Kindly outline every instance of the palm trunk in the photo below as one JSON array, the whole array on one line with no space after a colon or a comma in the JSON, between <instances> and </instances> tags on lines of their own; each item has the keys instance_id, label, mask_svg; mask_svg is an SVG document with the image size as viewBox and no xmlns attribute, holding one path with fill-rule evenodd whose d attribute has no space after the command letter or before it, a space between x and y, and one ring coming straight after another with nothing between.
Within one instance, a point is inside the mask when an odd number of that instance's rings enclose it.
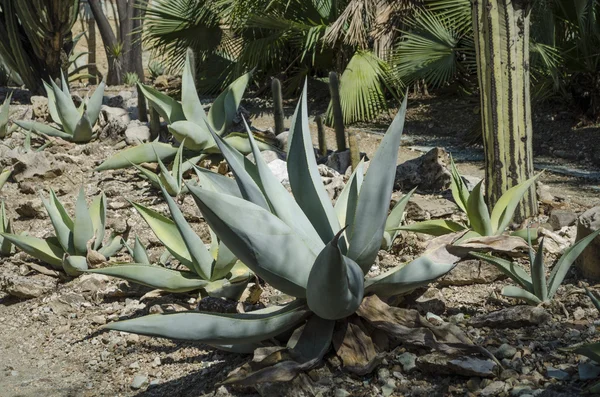
<instances>
[{"instance_id":1,"label":"palm trunk","mask_svg":"<svg viewBox=\"0 0 600 397\"><path fill-rule=\"evenodd\" d=\"M503 193L512 187L530 178L533 174L532 131L530 95L529 48L529 32L531 4L529 0L512 1L508 0L473 0L473 17L480 92L482 125L486 164L486 195L489 207L493 207ZM537 203L535 186L525 196L516 212L517 221L537 214Z\"/></svg>"},{"instance_id":2,"label":"palm trunk","mask_svg":"<svg viewBox=\"0 0 600 397\"><path fill-rule=\"evenodd\" d=\"M118 85L122 84L122 75L120 65L121 57L116 58L111 50L117 47L118 43L109 21L105 14L104 14L100 0L88 0L92 13L96 22L104 44L108 61L108 75L105 82L109 85Z\"/></svg>"},{"instance_id":3,"label":"palm trunk","mask_svg":"<svg viewBox=\"0 0 600 397\"><path fill-rule=\"evenodd\" d=\"M143 25L143 18L146 12L142 6L144 3L138 1L133 11L134 13L132 35L132 51L131 55L132 71L136 72L139 78L139 81L143 83L145 79L143 63L142 31Z\"/></svg>"}]
</instances>

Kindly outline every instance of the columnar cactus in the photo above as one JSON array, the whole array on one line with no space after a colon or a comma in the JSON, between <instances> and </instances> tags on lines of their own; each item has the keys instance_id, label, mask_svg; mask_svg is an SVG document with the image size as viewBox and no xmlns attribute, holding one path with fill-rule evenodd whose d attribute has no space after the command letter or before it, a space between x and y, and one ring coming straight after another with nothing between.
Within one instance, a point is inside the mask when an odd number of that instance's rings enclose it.
<instances>
[{"instance_id":1,"label":"columnar cactus","mask_svg":"<svg viewBox=\"0 0 600 397\"><path fill-rule=\"evenodd\" d=\"M281 134L284 130L284 119L283 104L281 86L279 79L273 77L271 86L272 88L273 101L274 111L274 120L275 134L277 135Z\"/></svg>"}]
</instances>

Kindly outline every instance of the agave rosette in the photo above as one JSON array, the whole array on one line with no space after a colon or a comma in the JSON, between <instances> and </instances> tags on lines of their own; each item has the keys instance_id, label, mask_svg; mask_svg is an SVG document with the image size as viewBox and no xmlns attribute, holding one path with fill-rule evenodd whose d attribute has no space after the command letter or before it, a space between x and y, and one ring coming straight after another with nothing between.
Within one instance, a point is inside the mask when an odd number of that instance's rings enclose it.
<instances>
[{"instance_id":1,"label":"agave rosette","mask_svg":"<svg viewBox=\"0 0 600 397\"><path fill-rule=\"evenodd\" d=\"M167 250L187 270L177 270L151 264L146 251L137 238L134 247L130 251L135 263L123 264L97 269L91 269L87 272L102 274L120 278L169 292L180 293L198 290L204 290L208 296L223 297L236 300L240 297L253 274L216 236L211 229L211 243L209 249L187 222L183 214L164 186L162 191L169 208L172 220L153 210L137 203L132 204Z\"/></svg>"},{"instance_id":2,"label":"agave rosette","mask_svg":"<svg viewBox=\"0 0 600 397\"><path fill-rule=\"evenodd\" d=\"M233 124L244 93L252 73L244 74L227 87L215 100L206 114L198 96L188 56L182 77L181 103L152 87L138 83L150 106L157 111L168 124L168 128L176 142L184 146L187 154L194 156L219 153L219 149L211 133L211 129L231 145L241 152L250 153L250 147L246 133L227 133ZM170 144L155 142L150 142L131 148L122 151L109 158L96 168L97 171L127 167L132 164L140 164L144 162L156 162L158 158L164 162L173 158L176 154L178 149ZM261 150L278 150L264 138L257 143Z\"/></svg>"},{"instance_id":3,"label":"agave rosette","mask_svg":"<svg viewBox=\"0 0 600 397\"><path fill-rule=\"evenodd\" d=\"M24 129L51 136L59 137L71 142L80 143L87 143L95 137L93 128L97 121L100 113L104 93L105 83L102 81L88 100L82 102L80 106L76 107L72 99L68 84L62 74L62 89L55 84L52 80L49 84L44 81L44 85L48 98L48 109L53 122L57 124L59 129L47 124L31 121L14 121L17 125Z\"/></svg>"},{"instance_id":4,"label":"agave rosette","mask_svg":"<svg viewBox=\"0 0 600 397\"><path fill-rule=\"evenodd\" d=\"M91 257L94 261L98 258L106 259L116 254L123 246L121 236L111 235L107 240L107 244L104 244L107 206L105 195L102 193L95 197L89 208L86 203L84 191L81 187L76 203L74 216L72 219L52 189L48 199L42 197L42 201L48 213L55 232L54 236L42 239L26 235L19 235L8 233L0 233L3 238L28 254L48 264L58 270L64 270L67 274L75 276L88 269Z\"/></svg>"},{"instance_id":5,"label":"agave rosette","mask_svg":"<svg viewBox=\"0 0 600 397\"><path fill-rule=\"evenodd\" d=\"M375 262L384 233L394 178L389 170L395 168L406 109L406 100L385 136L364 177L362 167L357 167L335 207L331 203L319 176L308 125L306 86L291 123L287 165L292 194L288 192L271 172L261 155L255 141L249 131L250 142L256 163L252 162L213 132L213 137L235 176L236 189L213 173L201 170L199 186L187 186L210 227L233 253L257 275L283 293L295 298L291 303L245 314L219 314L193 311L149 316L108 324L105 328L154 336L198 341L228 350L251 351L262 342L296 328L287 345L304 356L306 364L319 360L331 345L334 325L350 316L358 309L366 295L390 296L406 293L426 284L450 271L454 263L439 263L435 259L425 256L372 278L365 277ZM356 179L363 179L358 191Z\"/></svg>"}]
</instances>

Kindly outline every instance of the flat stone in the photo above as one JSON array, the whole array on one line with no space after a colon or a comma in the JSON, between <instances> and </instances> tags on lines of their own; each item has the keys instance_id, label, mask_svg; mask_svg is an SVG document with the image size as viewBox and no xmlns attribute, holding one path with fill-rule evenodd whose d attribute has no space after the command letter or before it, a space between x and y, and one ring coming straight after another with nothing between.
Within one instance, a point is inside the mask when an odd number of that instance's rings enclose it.
<instances>
[{"instance_id":1,"label":"flat stone","mask_svg":"<svg viewBox=\"0 0 600 397\"><path fill-rule=\"evenodd\" d=\"M444 297L441 291L435 288L429 288L425 293L415 300L415 308L422 314L430 312L436 314L443 314L446 308Z\"/></svg>"},{"instance_id":2,"label":"flat stone","mask_svg":"<svg viewBox=\"0 0 600 397\"><path fill-rule=\"evenodd\" d=\"M559 230L564 227L574 225L577 219L577 215L574 212L569 210L556 209L551 212L549 220L550 225L552 226L554 230Z\"/></svg>"},{"instance_id":3,"label":"flat stone","mask_svg":"<svg viewBox=\"0 0 600 397\"><path fill-rule=\"evenodd\" d=\"M13 296L26 299L39 297L55 290L57 286L58 280L51 277L39 274L40 275L28 276L11 276L4 279L0 279L0 288Z\"/></svg>"},{"instance_id":4,"label":"flat stone","mask_svg":"<svg viewBox=\"0 0 600 397\"><path fill-rule=\"evenodd\" d=\"M150 130L148 126L136 120L129 123L125 132L125 140L128 145L132 145L134 146L151 141L151 135Z\"/></svg>"},{"instance_id":5,"label":"flat stone","mask_svg":"<svg viewBox=\"0 0 600 397\"><path fill-rule=\"evenodd\" d=\"M547 370L547 375L549 378L553 378L559 380L565 380L569 378L570 376L568 372L562 370L556 369L552 367L548 367Z\"/></svg>"},{"instance_id":6,"label":"flat stone","mask_svg":"<svg viewBox=\"0 0 600 397\"><path fill-rule=\"evenodd\" d=\"M130 389L138 390L144 387L148 386L149 382L148 377L144 375L136 375L133 380L130 386L132 388Z\"/></svg>"},{"instance_id":7,"label":"flat stone","mask_svg":"<svg viewBox=\"0 0 600 397\"><path fill-rule=\"evenodd\" d=\"M449 156L445 149L437 147L432 149L424 155L401 164L397 166L394 186L394 190L407 191L418 186L421 191L426 191L437 192L445 190L450 186L451 180L451 174L448 168L449 162Z\"/></svg>"},{"instance_id":8,"label":"flat stone","mask_svg":"<svg viewBox=\"0 0 600 397\"><path fill-rule=\"evenodd\" d=\"M403 371L408 374L417 368L416 366L416 362L417 356L414 354L409 352L405 352L396 357L397 362L402 366Z\"/></svg>"},{"instance_id":9,"label":"flat stone","mask_svg":"<svg viewBox=\"0 0 600 397\"><path fill-rule=\"evenodd\" d=\"M475 259L470 259L459 262L450 272L437 281L439 286L460 286L478 284L488 284L495 281L505 279L506 275L500 271L494 266L486 262Z\"/></svg>"},{"instance_id":10,"label":"flat stone","mask_svg":"<svg viewBox=\"0 0 600 397\"><path fill-rule=\"evenodd\" d=\"M496 396L498 395L505 390L506 386L507 386L505 382L501 381L494 381L483 389L480 394L482 396Z\"/></svg>"},{"instance_id":11,"label":"flat stone","mask_svg":"<svg viewBox=\"0 0 600 397\"><path fill-rule=\"evenodd\" d=\"M467 357L451 358L439 352L432 352L418 357L416 361L417 368L424 372L440 375L456 375L472 377L474 376L481 377L495 377L499 366L493 361L488 359L466 356Z\"/></svg>"},{"instance_id":12,"label":"flat stone","mask_svg":"<svg viewBox=\"0 0 600 397\"><path fill-rule=\"evenodd\" d=\"M507 358L505 359L512 359L515 354L517 353L517 349L514 347L505 343L505 344L500 345L496 351L495 350L494 355L500 360Z\"/></svg>"},{"instance_id":13,"label":"flat stone","mask_svg":"<svg viewBox=\"0 0 600 397\"><path fill-rule=\"evenodd\" d=\"M518 328L539 325L549 320L551 316L546 310L540 307L537 307L521 305L507 308L472 318L469 324L475 327L506 328Z\"/></svg>"}]
</instances>

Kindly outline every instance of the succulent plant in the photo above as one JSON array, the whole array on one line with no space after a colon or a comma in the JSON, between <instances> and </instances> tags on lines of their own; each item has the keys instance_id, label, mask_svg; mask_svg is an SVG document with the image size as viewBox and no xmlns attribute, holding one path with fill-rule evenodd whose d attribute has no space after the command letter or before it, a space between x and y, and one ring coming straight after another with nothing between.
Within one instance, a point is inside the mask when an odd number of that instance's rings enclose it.
<instances>
[{"instance_id":1,"label":"succulent plant","mask_svg":"<svg viewBox=\"0 0 600 397\"><path fill-rule=\"evenodd\" d=\"M416 190L415 188L405 195L397 202L387 218L385 226L384 236L381 247L386 250L392 247L394 241L398 235L400 230L398 229L401 225L404 220L404 212L407 205L412 195Z\"/></svg>"},{"instance_id":2,"label":"succulent plant","mask_svg":"<svg viewBox=\"0 0 600 397\"><path fill-rule=\"evenodd\" d=\"M454 200L458 206L467 216L468 220L466 224L459 223L451 220L429 220L401 226L397 229L438 236L461 231L470 231L463 236L462 240L478 236L497 236L502 235L512 220L519 203L539 176L539 174L518 185L514 186L501 196L490 214L483 195L482 180L469 192L462 177L458 172L453 161L451 161L451 190ZM525 238L525 229L511 234Z\"/></svg>"},{"instance_id":3,"label":"succulent plant","mask_svg":"<svg viewBox=\"0 0 600 397\"><path fill-rule=\"evenodd\" d=\"M89 99L82 102L81 106L77 108L74 103L71 96L68 84L62 74L62 89L55 84L52 80L50 84L43 82L48 96L48 107L52 120L61 128L58 129L50 125L38 122L30 121L14 121L17 125L24 129L51 136L56 136L75 143L87 143L95 137L93 128L99 116L101 108L105 84L102 82Z\"/></svg>"},{"instance_id":4,"label":"succulent plant","mask_svg":"<svg viewBox=\"0 0 600 397\"><path fill-rule=\"evenodd\" d=\"M12 227L11 229L10 219L7 217L5 207L4 201L0 201L0 254L5 256L10 255L13 251L13 246L11 242L7 239L2 236L3 233L12 233Z\"/></svg>"},{"instance_id":5,"label":"succulent plant","mask_svg":"<svg viewBox=\"0 0 600 397\"><path fill-rule=\"evenodd\" d=\"M12 96L12 91L6 98L3 104L0 108L0 139L2 139L9 135L16 127L15 123L9 127L9 118L10 104Z\"/></svg>"},{"instance_id":6,"label":"succulent plant","mask_svg":"<svg viewBox=\"0 0 600 397\"><path fill-rule=\"evenodd\" d=\"M111 235L108 239L108 244L104 245L107 206L105 194L101 193L93 201L89 209L86 203L84 191L81 187L76 203L74 218L71 218L52 189L48 200L42 196L42 201L47 211L55 231L55 236L42 239L24 235L17 235L6 232L0 233L4 240L10 242L26 253L48 264L58 270L63 270L71 276L76 276L88 268L88 264L106 260L120 250L123 246L120 236Z\"/></svg>"},{"instance_id":7,"label":"succulent plant","mask_svg":"<svg viewBox=\"0 0 600 397\"><path fill-rule=\"evenodd\" d=\"M305 369L319 361L331 346L334 327L337 321L344 321L358 309L366 295L392 296L407 293L443 275L453 267L453 263L439 263L433 258L425 256L375 277L365 277L375 262L384 233L394 178L389 170L395 168L406 109L406 100L385 136L369 167L359 192L341 194L349 199L332 206L318 172L308 124L306 85L291 124L287 166L292 193L288 192L268 168L250 132L249 138L256 165L213 132L213 136L236 178L237 190L227 182L205 172L206 180L200 180L199 185L188 187L208 224L226 246L257 275L273 287L295 299L291 303L245 314L220 314L191 311L162 315L154 315L108 324L104 328L161 337L199 341L227 350L250 352L264 341L277 336L289 338L288 345L301 354ZM352 179L361 178L362 167L356 167ZM345 189L353 189L357 185L349 182ZM291 338L285 332L296 329Z\"/></svg>"},{"instance_id":8,"label":"succulent plant","mask_svg":"<svg viewBox=\"0 0 600 397\"><path fill-rule=\"evenodd\" d=\"M200 238L186 221L183 214L164 187L162 191L171 213L172 220L148 208L136 203L132 203L134 207L143 218L159 240L164 244L168 252L180 262L188 270L176 270L150 264L147 253L137 238L131 253L136 263L130 264L122 264L109 267L88 270L88 272L102 274L117 277L158 289L170 292L177 293L199 290L204 290L209 296L226 298L237 300L243 292L253 274L235 256L211 231L211 242L210 249L206 247Z\"/></svg>"},{"instance_id":9,"label":"succulent plant","mask_svg":"<svg viewBox=\"0 0 600 397\"><path fill-rule=\"evenodd\" d=\"M0 170L0 191L2 188L8 180L10 176L12 173L12 169L2 169L4 170Z\"/></svg>"},{"instance_id":10,"label":"succulent plant","mask_svg":"<svg viewBox=\"0 0 600 397\"><path fill-rule=\"evenodd\" d=\"M531 276L517 263L509 261L483 253L469 252L472 256L486 261L495 266L521 286L520 287L512 286L503 287L502 294L508 297L522 300L532 305L536 305L548 301L552 300L555 294L565 277L572 264L588 245L600 234L599 230L580 240L566 250L554 266L549 279L546 281L544 258L544 238L541 239L537 253L535 253L531 247L531 240L528 238L530 246L529 253Z\"/></svg>"},{"instance_id":11,"label":"succulent plant","mask_svg":"<svg viewBox=\"0 0 600 397\"><path fill-rule=\"evenodd\" d=\"M162 118L168 123L169 130L177 142L185 146L186 152L192 157L201 154L210 154L219 153L219 149L208 128L215 130L217 134L237 149L247 154L250 150L247 135L242 133L231 133L224 135L232 125L244 92L250 77L250 73L244 75L236 80L216 98L207 115L197 94L188 54L182 78L182 99L181 103L152 87L141 84L138 85L146 98L150 107L159 113ZM95 171L129 167L131 163L138 164L145 162L156 162L158 157L164 162L173 158L177 152L178 148L168 144L156 142L150 142L119 152L102 163ZM262 150L278 150L266 138L258 143Z\"/></svg>"}]
</instances>

